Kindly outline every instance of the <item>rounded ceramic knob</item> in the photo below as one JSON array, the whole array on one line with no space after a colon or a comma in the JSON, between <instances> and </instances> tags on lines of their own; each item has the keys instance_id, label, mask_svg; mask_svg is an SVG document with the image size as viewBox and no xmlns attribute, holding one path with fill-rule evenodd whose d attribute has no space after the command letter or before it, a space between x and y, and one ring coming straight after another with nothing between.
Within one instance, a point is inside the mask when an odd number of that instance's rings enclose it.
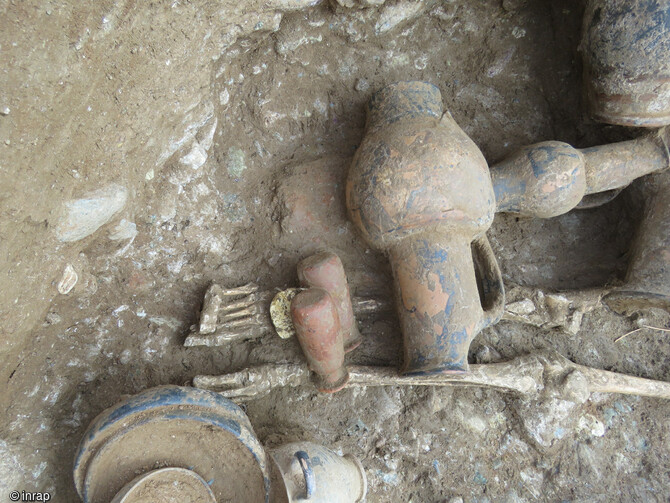
<instances>
[{"instance_id":1,"label":"rounded ceramic knob","mask_svg":"<svg viewBox=\"0 0 670 503\"><path fill-rule=\"evenodd\" d=\"M523 148L490 169L497 202L497 211L518 213L522 215L543 218L548 218L566 213L575 207L585 195L587 187L584 157L581 152L566 143L555 141L547 141Z\"/></svg>"}]
</instances>

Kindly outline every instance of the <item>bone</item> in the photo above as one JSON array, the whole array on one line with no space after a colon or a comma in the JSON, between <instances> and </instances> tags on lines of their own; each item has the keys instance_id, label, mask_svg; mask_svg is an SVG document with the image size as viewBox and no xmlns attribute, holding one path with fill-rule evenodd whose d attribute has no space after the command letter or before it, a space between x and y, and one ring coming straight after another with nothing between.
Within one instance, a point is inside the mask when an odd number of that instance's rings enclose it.
<instances>
[{"instance_id":1,"label":"bone","mask_svg":"<svg viewBox=\"0 0 670 503\"><path fill-rule=\"evenodd\" d=\"M277 293L273 291L258 291L258 285L248 284L238 288L225 289L213 283L206 294L202 313L207 310L208 322L203 333L203 322L201 314L200 325L193 325L185 342L185 346L222 346L235 341L257 338L276 331L270 320L270 299ZM557 293L506 283L508 301L502 319L542 328L557 328L568 334L573 335L579 332L583 315L601 306L601 299L609 290L597 289ZM385 315L394 309L392 298L380 298L352 297L352 304L354 315L359 320L366 317ZM211 309L216 299L210 294L211 290L222 292L220 302L215 304L216 310ZM291 336L292 331L284 331L284 337ZM286 314L289 325L291 319ZM251 292L240 294L236 292Z\"/></svg>"},{"instance_id":2,"label":"bone","mask_svg":"<svg viewBox=\"0 0 670 503\"><path fill-rule=\"evenodd\" d=\"M415 376L407 376L399 375L397 369L389 367L349 366L349 381L345 387L390 386L408 385L417 386L453 386L460 385L498 388L503 391L525 394L534 393L537 382L541 379L542 367L535 360L519 361L485 365L471 365L469 373ZM219 376L198 375L192 380L195 387L218 392L226 398L245 400L261 398L276 388L288 386L292 387L306 385L312 381L307 365L297 364L268 364L249 368L236 373Z\"/></svg>"},{"instance_id":3,"label":"bone","mask_svg":"<svg viewBox=\"0 0 670 503\"><path fill-rule=\"evenodd\" d=\"M535 398L545 395L560 396L567 400L583 402L594 392L636 395L657 398L670 399L670 383L632 376L579 365L553 351L546 351L518 357L506 362L481 365L476 364L470 365L470 371L462 374L439 374L419 376L406 376L398 374L397 368L387 367L349 366L350 380L345 387L394 386L464 386L487 387L529 398ZM225 397L239 401L246 401L264 397L274 389L282 387L293 387L306 385L311 382L310 372L304 364L289 363L285 364L268 364L248 368L238 372L219 376L200 375L193 378L193 386L218 392Z\"/></svg>"},{"instance_id":4,"label":"bone","mask_svg":"<svg viewBox=\"0 0 670 503\"><path fill-rule=\"evenodd\" d=\"M503 316L503 320L521 323L545 329L558 328L569 335L576 335L581 328L581 322L584 315L602 305L601 299L608 291L603 289L593 289L564 292L546 292L542 290L518 285L506 284L506 290L507 302Z\"/></svg>"},{"instance_id":5,"label":"bone","mask_svg":"<svg viewBox=\"0 0 670 503\"><path fill-rule=\"evenodd\" d=\"M272 292L268 291L258 292L258 285L251 283L235 288L224 288L214 282L208 289L204 297L199 325L193 325L184 343L186 347L201 346L222 346L237 340L243 340L257 338L274 331L269 315L268 301L272 296Z\"/></svg>"}]
</instances>

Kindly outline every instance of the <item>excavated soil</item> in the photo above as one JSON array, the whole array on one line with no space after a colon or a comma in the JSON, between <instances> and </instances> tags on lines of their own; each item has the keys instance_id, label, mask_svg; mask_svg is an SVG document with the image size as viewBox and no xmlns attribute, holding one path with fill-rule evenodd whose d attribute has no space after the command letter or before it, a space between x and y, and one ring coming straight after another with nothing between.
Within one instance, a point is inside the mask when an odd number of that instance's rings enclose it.
<instances>
[{"instance_id":1,"label":"excavated soil","mask_svg":"<svg viewBox=\"0 0 670 503\"><path fill-rule=\"evenodd\" d=\"M342 180L365 127L365 104L376 89L398 80L427 80L440 87L445 107L492 164L525 144L557 139L581 148L636 137L639 131L596 123L587 118L581 92L580 28L583 6L578 0L462 0L414 2L397 0L370 6L291 1L196 7L180 2L144 6L133 2L108 2L88 10L61 5L0 6L7 28L0 38L11 71L2 74L0 98L12 110L0 117L3 212L3 293L0 298L4 323L0 403L0 499L12 490L49 491L53 501L77 502L71 471L75 450L90 420L122 397L161 384L188 384L194 375L233 372L258 363L303 361L297 341L269 335L220 347L182 347L190 326L197 322L204 292L212 281L231 287L254 281L264 290L297 285L296 262L326 246L341 255L355 296L389 296L391 277L385 257L367 247L343 213ZM417 387L349 388L330 396L307 386L277 390L244 406L262 443L270 448L298 439L314 441L359 458L367 471L369 502L396 502L667 501L670 497L670 401L595 393L551 431L552 442L539 442L537 431L553 427L547 409L489 389ZM637 199L626 191L609 204L545 220L498 215L488 234L506 282L552 291L597 288L621 282L639 216ZM478 335L471 348L471 362L502 360L550 347L579 364L661 380L670 380L670 314L653 310L626 317L601 306L585 314L577 334L504 321ZM58 234L67 203L105 187L124 203L89 234L72 242ZM353 364L398 365L401 344L395 317L389 313L360 320L365 343L347 358ZM322 183L323 204L298 217L300 188ZM74 289L57 293L67 263L78 273ZM615 341L643 324L660 330L641 329Z\"/></svg>"}]
</instances>

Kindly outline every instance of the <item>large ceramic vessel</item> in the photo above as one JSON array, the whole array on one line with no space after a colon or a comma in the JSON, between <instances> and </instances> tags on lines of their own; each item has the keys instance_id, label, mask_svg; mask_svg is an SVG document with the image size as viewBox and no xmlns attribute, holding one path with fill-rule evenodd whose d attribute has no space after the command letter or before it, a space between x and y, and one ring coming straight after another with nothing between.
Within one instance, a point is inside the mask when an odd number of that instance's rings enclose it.
<instances>
[{"instance_id":1,"label":"large ceramic vessel","mask_svg":"<svg viewBox=\"0 0 670 503\"><path fill-rule=\"evenodd\" d=\"M255 435L247 416L237 405L215 393L194 388L171 386L164 386L150 389L129 398L104 411L92 422L80 443L75 459L74 474L76 488L84 503L107 503L129 491L133 484L143 483L137 477L162 467L180 468L192 472L189 480L200 478L206 482L217 502L232 501L259 503L269 502L270 480L266 453ZM185 477L182 470L150 475L165 484L167 477ZM202 490L194 482L193 491Z\"/></svg>"},{"instance_id":2,"label":"large ceramic vessel","mask_svg":"<svg viewBox=\"0 0 670 503\"><path fill-rule=\"evenodd\" d=\"M670 124L670 2L666 0L589 0L585 11L581 47L584 63L584 82L591 113L595 119L612 124L635 126L654 127Z\"/></svg>"},{"instance_id":3,"label":"large ceramic vessel","mask_svg":"<svg viewBox=\"0 0 670 503\"><path fill-rule=\"evenodd\" d=\"M467 354L471 341L479 331L499 318L505 299L499 270L485 235L493 219L495 208L494 193L486 161L474 142L461 130L449 113L443 113L440 90L433 85L425 82L398 82L379 91L369 103L366 133L354 157L347 180L346 193L349 216L372 246L387 252L392 266L399 316L404 339L404 374L468 371ZM479 286L475 271L475 262L480 273Z\"/></svg>"}]
</instances>

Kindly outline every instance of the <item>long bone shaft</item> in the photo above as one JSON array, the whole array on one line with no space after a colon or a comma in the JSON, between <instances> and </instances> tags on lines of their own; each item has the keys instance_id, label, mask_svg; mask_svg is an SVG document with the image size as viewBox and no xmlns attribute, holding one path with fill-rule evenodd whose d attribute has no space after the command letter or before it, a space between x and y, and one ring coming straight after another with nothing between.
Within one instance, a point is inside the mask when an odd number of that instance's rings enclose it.
<instances>
[{"instance_id":1,"label":"long bone shaft","mask_svg":"<svg viewBox=\"0 0 670 503\"><path fill-rule=\"evenodd\" d=\"M418 376L399 375L396 368L388 367L349 366L350 379L347 386L464 386L487 387L531 397L553 392L569 398L575 394L601 392L637 395L657 398L670 399L670 383L621 374L579 365L552 351L521 356L506 362L481 365L470 365L469 372L460 374L437 374ZM242 401L263 397L276 388L301 386L310 383L310 373L305 365L288 363L259 365L234 373L218 376L199 375L194 378L192 383L196 387L218 392L226 397Z\"/></svg>"}]
</instances>

